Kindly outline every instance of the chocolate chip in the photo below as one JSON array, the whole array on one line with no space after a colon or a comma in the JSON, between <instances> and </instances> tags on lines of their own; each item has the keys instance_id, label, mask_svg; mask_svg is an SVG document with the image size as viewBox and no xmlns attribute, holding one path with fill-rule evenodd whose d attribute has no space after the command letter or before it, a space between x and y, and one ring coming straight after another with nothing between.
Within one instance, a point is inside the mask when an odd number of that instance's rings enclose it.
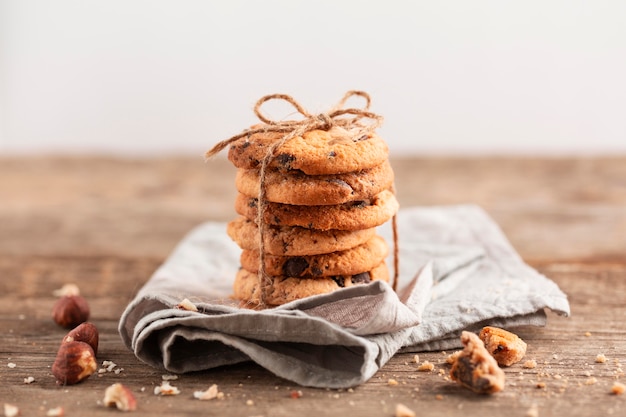
<instances>
[{"instance_id":1,"label":"chocolate chip","mask_svg":"<svg viewBox=\"0 0 626 417\"><path fill-rule=\"evenodd\" d=\"M328 157L331 158L332 158L336 156L336 152L335 151L331 151L328 153Z\"/></svg>"},{"instance_id":2,"label":"chocolate chip","mask_svg":"<svg viewBox=\"0 0 626 417\"><path fill-rule=\"evenodd\" d=\"M303 274L304 271L308 268L309 264L305 258L301 257L289 257L283 265L283 275L291 277L297 277Z\"/></svg>"},{"instance_id":3,"label":"chocolate chip","mask_svg":"<svg viewBox=\"0 0 626 417\"><path fill-rule=\"evenodd\" d=\"M328 179L327 182L332 184L336 184L342 187L352 190L352 189L349 184L342 180L335 178L330 178L332 179Z\"/></svg>"},{"instance_id":4,"label":"chocolate chip","mask_svg":"<svg viewBox=\"0 0 626 417\"><path fill-rule=\"evenodd\" d=\"M351 202L351 207L358 208L366 208L364 207L368 206L368 202L363 200L359 200L361 201L357 201Z\"/></svg>"},{"instance_id":5,"label":"chocolate chip","mask_svg":"<svg viewBox=\"0 0 626 417\"><path fill-rule=\"evenodd\" d=\"M354 142L357 142L367 140L370 138L369 135L365 134L356 139L354 139Z\"/></svg>"},{"instance_id":6,"label":"chocolate chip","mask_svg":"<svg viewBox=\"0 0 626 417\"><path fill-rule=\"evenodd\" d=\"M331 278L336 282L339 287L345 287L345 277L343 276L332 276Z\"/></svg>"},{"instance_id":7,"label":"chocolate chip","mask_svg":"<svg viewBox=\"0 0 626 417\"><path fill-rule=\"evenodd\" d=\"M256 199L250 199L248 203L248 205L250 208L254 208L257 207L258 200Z\"/></svg>"},{"instance_id":8,"label":"chocolate chip","mask_svg":"<svg viewBox=\"0 0 626 417\"><path fill-rule=\"evenodd\" d=\"M282 153L276 156L276 158L277 162L284 167L288 169L290 168L290 164L296 159L296 157L290 154Z\"/></svg>"},{"instance_id":9,"label":"chocolate chip","mask_svg":"<svg viewBox=\"0 0 626 417\"><path fill-rule=\"evenodd\" d=\"M323 272L319 267L315 266L316 267L312 267L311 272L312 275L315 276L321 276Z\"/></svg>"},{"instance_id":10,"label":"chocolate chip","mask_svg":"<svg viewBox=\"0 0 626 417\"><path fill-rule=\"evenodd\" d=\"M245 149L250 146L251 142L247 141L246 141L241 145L241 149Z\"/></svg>"},{"instance_id":11,"label":"chocolate chip","mask_svg":"<svg viewBox=\"0 0 626 417\"><path fill-rule=\"evenodd\" d=\"M353 284L366 284L370 282L371 282L370 272L364 272L352 276L351 280Z\"/></svg>"},{"instance_id":12,"label":"chocolate chip","mask_svg":"<svg viewBox=\"0 0 626 417\"><path fill-rule=\"evenodd\" d=\"M488 378L477 376L477 372L474 372L477 366L475 363L472 363L471 358L466 356L462 356L457 358L457 363L452 372L454 379L459 381L462 384L470 388L477 393L488 393L492 388L492 382Z\"/></svg>"}]
</instances>

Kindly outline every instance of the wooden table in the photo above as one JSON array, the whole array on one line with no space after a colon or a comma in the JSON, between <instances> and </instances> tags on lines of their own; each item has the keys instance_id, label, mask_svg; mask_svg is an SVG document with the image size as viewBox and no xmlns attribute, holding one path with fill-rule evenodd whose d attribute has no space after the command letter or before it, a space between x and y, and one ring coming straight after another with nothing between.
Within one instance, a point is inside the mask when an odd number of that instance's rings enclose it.
<instances>
[{"instance_id":1,"label":"wooden table","mask_svg":"<svg viewBox=\"0 0 626 417\"><path fill-rule=\"evenodd\" d=\"M183 393L176 397L157 397L152 389L161 383L162 373L141 363L122 344L116 328L122 310L187 231L205 220L230 220L234 215L234 169L222 158L204 164L201 157L139 160L96 158L3 157L0 162L0 401L17 405L24 416L44 416L49 409L62 405L67 416L110 415L116 412L101 405L105 387L120 381L135 391L139 405L137 415L320 416L393 416L398 402L408 406L420 416L463 415L551 416L626 415L626 395L610 395L613 382L626 380L626 157L582 159L479 158L469 159L437 158L393 160L401 205L441 205L470 203L482 206L498 222L524 260L557 282L568 295L573 313L569 319L550 314L547 328L523 328L518 334L529 343L527 358L537 360L536 369L525 369L519 364L506 369L506 390L493 396L478 396L448 381L444 352L420 353L420 359L435 363L435 372L417 372L412 354L398 354L367 383L352 390L329 390L298 387L251 363L180 376L174 383ZM76 386L57 386L50 370L59 343L66 332L51 321L50 311L55 298L51 293L67 282L76 282L91 305L92 321L100 328L101 346L98 359L114 361L118 373L105 371ZM205 389L215 382L226 398L202 403L192 398L193 391ZM604 363L595 363L598 353L609 359ZM302 398L290 398L293 390L301 390ZM35 381L29 385L23 381L31 375Z\"/></svg>"}]
</instances>

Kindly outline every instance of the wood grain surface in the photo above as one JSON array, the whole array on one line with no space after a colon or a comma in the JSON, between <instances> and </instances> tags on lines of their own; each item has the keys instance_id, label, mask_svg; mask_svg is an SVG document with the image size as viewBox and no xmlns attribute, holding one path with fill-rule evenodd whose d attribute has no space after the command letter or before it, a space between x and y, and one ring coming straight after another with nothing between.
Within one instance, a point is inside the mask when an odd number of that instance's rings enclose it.
<instances>
[{"instance_id":1,"label":"wood grain surface","mask_svg":"<svg viewBox=\"0 0 626 417\"><path fill-rule=\"evenodd\" d=\"M204 163L202 159L178 158L139 160L85 157L0 157L0 402L18 405L23 416L45 416L47 411L61 405L67 416L111 415L117 412L101 405L105 388L115 382L125 383L136 393L139 405L136 415L284 416L393 416L398 402L408 406L419 416L507 415L512 416L555 416L626 415L626 395L609 394L615 381L626 383L624 371L626 356L626 158L550 159L520 158L421 158L392 160L401 206L424 205L478 204L496 220L519 253L530 264L554 280L568 295L573 313L568 319L550 313L546 328L522 328L517 332L529 345L526 359L536 359L537 367L529 370L518 364L506 369L506 390L492 396L478 396L449 381L445 352L419 353L419 361L428 360L436 364L434 372L418 372L413 354L399 353L368 382L351 390L329 390L298 387L250 363L184 375L171 382L183 392L175 397L157 397L152 391L163 379L160 372L138 361L122 344L116 328L121 311L188 230L206 220L228 220L234 217L234 169L223 158ZM93 322L100 328L101 344L98 361L113 360L118 372L102 372L75 386L57 386L50 370L60 341L67 332L53 323L49 314L55 298L51 293L67 282L77 282L91 306ZM226 398L203 402L193 399L193 391L206 389L216 383ZM608 361L597 364L596 355L604 354ZM31 375L36 380L28 385L23 380ZM291 398L299 390L301 398Z\"/></svg>"}]
</instances>

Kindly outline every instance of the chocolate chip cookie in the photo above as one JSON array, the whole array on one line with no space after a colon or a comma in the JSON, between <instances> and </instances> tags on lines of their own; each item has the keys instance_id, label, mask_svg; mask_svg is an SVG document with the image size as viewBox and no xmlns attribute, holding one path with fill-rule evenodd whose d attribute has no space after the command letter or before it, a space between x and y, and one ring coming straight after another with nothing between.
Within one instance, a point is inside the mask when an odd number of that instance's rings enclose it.
<instances>
[{"instance_id":1,"label":"chocolate chip cookie","mask_svg":"<svg viewBox=\"0 0 626 417\"><path fill-rule=\"evenodd\" d=\"M300 171L296 170L285 172L275 169L268 169L265 174L265 196L268 201L279 203L297 205L335 205L371 197L392 186L394 178L393 171L388 161L385 161L381 164L369 169L342 174L328 175L307 175ZM239 169L236 178L236 187L239 192L251 197L258 197L260 180L260 171L256 169Z\"/></svg>"},{"instance_id":2,"label":"chocolate chip cookie","mask_svg":"<svg viewBox=\"0 0 626 417\"><path fill-rule=\"evenodd\" d=\"M391 219L398 209L399 205L393 193L387 189L371 198L337 205L321 206L300 206L268 202L262 219L268 224L278 226L297 226L320 230L357 230L366 229L378 226ZM238 213L251 220L256 220L258 209L258 199L240 194L236 197L235 208Z\"/></svg>"},{"instance_id":3,"label":"chocolate chip cookie","mask_svg":"<svg viewBox=\"0 0 626 417\"><path fill-rule=\"evenodd\" d=\"M285 256L265 255L264 260L266 274L273 276L306 277L347 276L370 270L381 263L388 254L388 248L384 239L379 236L374 236L365 243L348 250L312 256ZM258 272L260 261L258 251L243 250L240 259L243 268L252 272Z\"/></svg>"},{"instance_id":4,"label":"chocolate chip cookie","mask_svg":"<svg viewBox=\"0 0 626 417\"><path fill-rule=\"evenodd\" d=\"M264 247L266 253L279 256L300 256L315 255L347 250L362 244L374 236L376 232L375 228L351 231L337 230L322 231L295 226L267 226L265 230ZM258 250L259 242L258 228L253 221L241 216L227 224L227 234L244 250Z\"/></svg>"},{"instance_id":5,"label":"chocolate chip cookie","mask_svg":"<svg viewBox=\"0 0 626 417\"><path fill-rule=\"evenodd\" d=\"M308 175L322 175L354 172L372 168L381 164L388 158L388 148L385 142L373 132L361 133L357 130L349 130L339 127L334 127L327 131L321 130L310 131L288 141L277 149L269 167L284 171L299 170ZM254 134L237 140L231 144L228 154L228 158L237 168L250 169L258 169L272 144L285 135L283 133L267 132Z\"/></svg>"},{"instance_id":6,"label":"chocolate chip cookie","mask_svg":"<svg viewBox=\"0 0 626 417\"><path fill-rule=\"evenodd\" d=\"M281 305L305 297L327 293L346 287L368 283L375 280L389 281L389 275L385 262L369 271L349 276L340 276L313 278L300 278L280 276L276 277L270 277L271 281L265 290L265 303L271 306ZM236 276L234 286L234 298L241 300L243 304L253 307L261 302L260 293L257 274L241 268Z\"/></svg>"}]
</instances>

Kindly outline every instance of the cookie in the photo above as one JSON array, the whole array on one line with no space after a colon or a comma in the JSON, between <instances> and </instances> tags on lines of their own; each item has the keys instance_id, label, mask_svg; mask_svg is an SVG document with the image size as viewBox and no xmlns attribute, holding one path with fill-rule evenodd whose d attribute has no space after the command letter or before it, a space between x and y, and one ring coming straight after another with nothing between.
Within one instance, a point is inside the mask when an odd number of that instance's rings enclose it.
<instances>
[{"instance_id":1,"label":"cookie","mask_svg":"<svg viewBox=\"0 0 626 417\"><path fill-rule=\"evenodd\" d=\"M391 219L398 209L399 205L393 193L388 189L371 198L337 205L321 206L299 206L268 202L265 209L263 219L266 224L278 226L297 226L320 230L357 230L366 229L378 226ZM256 220L258 208L258 199L238 193L235 203L235 208L238 214L242 215L251 220Z\"/></svg>"},{"instance_id":2,"label":"cookie","mask_svg":"<svg viewBox=\"0 0 626 417\"><path fill-rule=\"evenodd\" d=\"M319 130L311 131L290 140L277 149L269 167L279 169L283 171L299 170L308 175L321 175L347 173L375 167L383 163L388 158L388 148L385 142L373 132L363 133L356 131L349 131L340 127L334 127L327 131ZM229 149L228 158L237 168L250 169L258 169L272 144L284 136L284 133L268 132L249 135L233 142Z\"/></svg>"},{"instance_id":3,"label":"cookie","mask_svg":"<svg viewBox=\"0 0 626 417\"><path fill-rule=\"evenodd\" d=\"M370 169L342 174L328 175L307 175L300 171L283 172L275 169L267 170L265 174L265 196L268 201L279 203L297 205L335 205L371 197L392 186L394 178L393 171L387 160L381 164ZM255 197L259 195L260 170L239 169L236 178L236 187L239 192L248 196Z\"/></svg>"},{"instance_id":4,"label":"cookie","mask_svg":"<svg viewBox=\"0 0 626 417\"><path fill-rule=\"evenodd\" d=\"M505 378L505 374L499 366L494 358L488 352L480 338L473 333L464 330L461 335L461 341L465 348L454 357L450 372L450 378L463 386L479 394L491 394L500 391L504 388Z\"/></svg>"},{"instance_id":5,"label":"cookie","mask_svg":"<svg viewBox=\"0 0 626 417\"><path fill-rule=\"evenodd\" d=\"M375 236L365 243L354 248L343 251L311 256L284 256L266 255L264 258L266 274L272 276L307 277L322 277L342 275L351 275L370 270L381 263L388 254L388 248L384 239L379 236ZM243 250L240 259L242 267L251 272L257 272L260 264L259 251Z\"/></svg>"},{"instance_id":6,"label":"cookie","mask_svg":"<svg viewBox=\"0 0 626 417\"><path fill-rule=\"evenodd\" d=\"M315 255L347 250L364 243L376 234L376 228L351 231L339 230L332 230L322 231L294 226L267 226L265 230L264 247L266 253L279 256L300 256ZM241 216L227 224L227 234L244 250L258 250L259 242L258 228L253 221Z\"/></svg>"},{"instance_id":7,"label":"cookie","mask_svg":"<svg viewBox=\"0 0 626 417\"><path fill-rule=\"evenodd\" d=\"M346 287L368 283L375 280L389 281L389 276L386 263L382 263L370 271L350 276L340 276L315 278L275 277L270 277L271 281L265 290L265 303L269 305L279 305L310 296L328 293ZM237 273L234 284L234 298L250 304L260 304L260 298L257 274L242 268Z\"/></svg>"}]
</instances>

